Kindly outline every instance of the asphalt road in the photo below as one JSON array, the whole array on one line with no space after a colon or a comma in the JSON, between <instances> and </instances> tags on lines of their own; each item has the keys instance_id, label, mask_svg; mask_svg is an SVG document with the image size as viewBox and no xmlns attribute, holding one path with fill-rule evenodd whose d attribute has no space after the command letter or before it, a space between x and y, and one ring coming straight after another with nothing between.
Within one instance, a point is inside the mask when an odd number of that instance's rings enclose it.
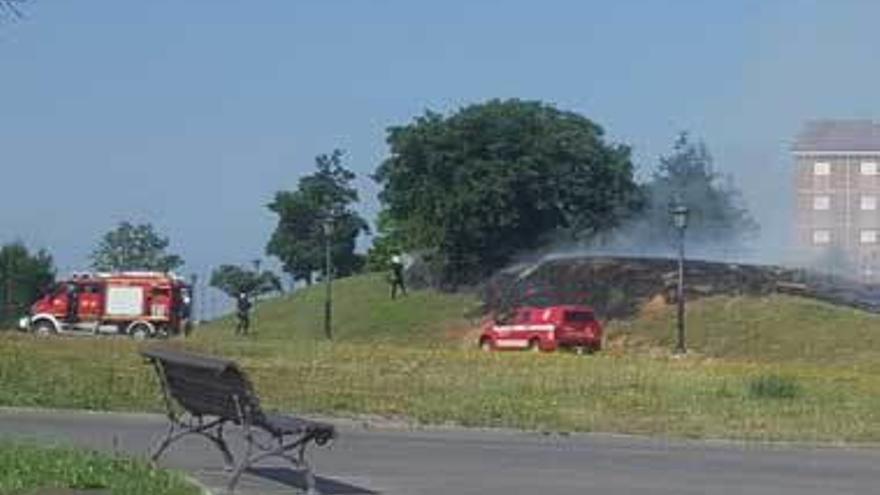
<instances>
[{"instance_id":1,"label":"asphalt road","mask_svg":"<svg viewBox=\"0 0 880 495\"><path fill-rule=\"evenodd\" d=\"M772 446L721 442L682 442L603 435L546 436L538 434L501 431L438 430L418 431L361 427L351 422L339 422L340 437L330 449L314 448L312 457L321 491L327 495L383 493L424 495L457 494L593 494L614 495L763 494L786 495L880 494L880 449ZM152 415L91 414L0 410L0 436L15 436L73 443L142 456L164 429L164 417ZM161 464L189 471L210 487L224 487L226 477L220 457L208 443L194 437L171 448ZM244 476L238 493L296 493L302 482L298 474L279 463L271 463Z\"/></svg>"}]
</instances>

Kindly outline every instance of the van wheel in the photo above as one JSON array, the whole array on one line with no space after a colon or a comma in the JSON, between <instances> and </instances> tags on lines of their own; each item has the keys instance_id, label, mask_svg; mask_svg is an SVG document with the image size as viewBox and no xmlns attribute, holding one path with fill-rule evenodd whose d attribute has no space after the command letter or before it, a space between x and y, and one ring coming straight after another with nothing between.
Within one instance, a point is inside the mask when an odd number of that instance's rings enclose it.
<instances>
[{"instance_id":1,"label":"van wheel","mask_svg":"<svg viewBox=\"0 0 880 495\"><path fill-rule=\"evenodd\" d=\"M575 354L578 355L583 355L587 352L584 346L575 346L574 349Z\"/></svg>"},{"instance_id":2,"label":"van wheel","mask_svg":"<svg viewBox=\"0 0 880 495\"><path fill-rule=\"evenodd\" d=\"M492 349L492 344L490 339L486 338L480 340L479 347L482 351L487 352L491 351Z\"/></svg>"},{"instance_id":3,"label":"van wheel","mask_svg":"<svg viewBox=\"0 0 880 495\"><path fill-rule=\"evenodd\" d=\"M49 321L44 320L40 320L34 324L33 329L33 333L38 336L44 337L53 335L58 332L54 325Z\"/></svg>"},{"instance_id":4,"label":"van wheel","mask_svg":"<svg viewBox=\"0 0 880 495\"><path fill-rule=\"evenodd\" d=\"M540 343L539 339L535 338L534 338L529 341L528 346L528 351L533 352L539 352L540 350Z\"/></svg>"},{"instance_id":5,"label":"van wheel","mask_svg":"<svg viewBox=\"0 0 880 495\"><path fill-rule=\"evenodd\" d=\"M130 336L135 340L144 340L150 337L151 333L149 326L143 323L138 323L133 326L130 331Z\"/></svg>"}]
</instances>

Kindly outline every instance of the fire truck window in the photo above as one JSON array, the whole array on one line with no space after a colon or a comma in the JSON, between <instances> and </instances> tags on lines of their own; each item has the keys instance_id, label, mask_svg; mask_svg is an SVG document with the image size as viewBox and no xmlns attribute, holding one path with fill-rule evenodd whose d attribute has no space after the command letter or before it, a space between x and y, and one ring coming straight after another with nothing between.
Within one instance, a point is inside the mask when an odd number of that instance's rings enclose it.
<instances>
[{"instance_id":1,"label":"fire truck window","mask_svg":"<svg viewBox=\"0 0 880 495\"><path fill-rule=\"evenodd\" d=\"M90 285L92 286L86 286L83 291L88 294L94 294L96 295L101 293L101 289L100 287L95 285Z\"/></svg>"},{"instance_id":2,"label":"fire truck window","mask_svg":"<svg viewBox=\"0 0 880 495\"><path fill-rule=\"evenodd\" d=\"M523 311L519 313L518 321L523 323L528 322L530 321L531 315L530 311Z\"/></svg>"}]
</instances>

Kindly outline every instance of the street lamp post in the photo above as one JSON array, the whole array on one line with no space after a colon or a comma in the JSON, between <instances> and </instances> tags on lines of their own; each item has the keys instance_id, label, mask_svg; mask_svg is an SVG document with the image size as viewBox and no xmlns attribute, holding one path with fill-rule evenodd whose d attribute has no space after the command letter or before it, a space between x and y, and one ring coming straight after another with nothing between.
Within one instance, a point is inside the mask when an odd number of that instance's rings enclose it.
<instances>
[{"instance_id":1,"label":"street lamp post","mask_svg":"<svg viewBox=\"0 0 880 495\"><path fill-rule=\"evenodd\" d=\"M689 209L686 205L680 203L673 206L670 211L673 218L674 225L679 233L678 260L677 307L677 343L675 351L676 354L686 354L685 331L685 304L684 281L685 231L687 227Z\"/></svg>"},{"instance_id":2,"label":"street lamp post","mask_svg":"<svg viewBox=\"0 0 880 495\"><path fill-rule=\"evenodd\" d=\"M325 242L325 285L326 289L324 311L324 329L325 335L328 340L332 340L332 270L331 247L331 238L333 231L332 219L326 218L322 226Z\"/></svg>"},{"instance_id":3,"label":"street lamp post","mask_svg":"<svg viewBox=\"0 0 880 495\"><path fill-rule=\"evenodd\" d=\"M196 292L198 285L198 276L195 272L190 275L190 287L187 295L189 299L188 312L188 316L185 329L185 335L187 335L191 332L193 325L199 321L198 314L196 311L196 302L197 304ZM202 304L200 300L198 303Z\"/></svg>"}]
</instances>

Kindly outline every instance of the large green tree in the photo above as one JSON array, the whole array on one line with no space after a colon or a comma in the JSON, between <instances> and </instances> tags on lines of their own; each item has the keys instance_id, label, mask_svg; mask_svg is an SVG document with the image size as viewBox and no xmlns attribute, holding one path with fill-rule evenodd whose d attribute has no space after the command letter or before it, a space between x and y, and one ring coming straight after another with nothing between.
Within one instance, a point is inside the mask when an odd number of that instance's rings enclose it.
<instances>
[{"instance_id":1,"label":"large green tree","mask_svg":"<svg viewBox=\"0 0 880 495\"><path fill-rule=\"evenodd\" d=\"M433 250L438 255L444 283L471 282L508 262L516 252L533 249L560 236L568 238L588 237L617 225L639 202L629 147L606 142L601 127L585 117L540 102L511 99L470 105L447 117L430 111L406 125L389 128L387 139L391 155L379 167L373 178L383 187L379 197L405 248Z\"/></svg>"},{"instance_id":2,"label":"large green tree","mask_svg":"<svg viewBox=\"0 0 880 495\"><path fill-rule=\"evenodd\" d=\"M244 293L254 297L271 292L283 292L283 288L280 280L273 272L266 270L259 272L234 265L221 265L211 273L210 285L222 291L230 297L235 297L239 294Z\"/></svg>"},{"instance_id":3,"label":"large green tree","mask_svg":"<svg viewBox=\"0 0 880 495\"><path fill-rule=\"evenodd\" d=\"M91 255L93 269L99 271L120 271L141 270L166 272L175 270L185 264L180 256L166 252L171 242L169 238L161 235L148 223L135 225L127 221L121 223L114 229L103 236L98 245Z\"/></svg>"},{"instance_id":4,"label":"large green tree","mask_svg":"<svg viewBox=\"0 0 880 495\"><path fill-rule=\"evenodd\" d=\"M52 258L48 253L42 250L32 254L22 243L5 244L0 250L0 323L5 325L24 314L31 303L52 284L55 278L55 271Z\"/></svg>"},{"instance_id":5,"label":"large green tree","mask_svg":"<svg viewBox=\"0 0 880 495\"><path fill-rule=\"evenodd\" d=\"M675 203L684 203L690 210L687 232L689 242L705 245L723 245L728 249L741 244L758 231L758 225L749 212L738 189L729 177L723 176L714 169L713 159L703 141L693 142L685 131L676 138L671 154L660 158L659 164L650 181L644 185L647 202L643 217L648 223L641 231L642 236L651 236L656 240L668 239L676 234L671 224L670 206Z\"/></svg>"},{"instance_id":6,"label":"large green tree","mask_svg":"<svg viewBox=\"0 0 880 495\"><path fill-rule=\"evenodd\" d=\"M323 154L316 157L316 171L299 179L297 189L290 191L279 191L268 208L278 216L278 223L267 245L267 254L275 256L282 262L284 270L296 279L311 283L313 274L324 270L325 260L325 225L329 225L331 257L336 276L344 276L359 270L363 264L363 257L355 253L356 241L359 235L368 231L367 222L352 208L358 201L358 193L352 183L356 175L342 165L343 151L335 150L330 154Z\"/></svg>"}]
</instances>

